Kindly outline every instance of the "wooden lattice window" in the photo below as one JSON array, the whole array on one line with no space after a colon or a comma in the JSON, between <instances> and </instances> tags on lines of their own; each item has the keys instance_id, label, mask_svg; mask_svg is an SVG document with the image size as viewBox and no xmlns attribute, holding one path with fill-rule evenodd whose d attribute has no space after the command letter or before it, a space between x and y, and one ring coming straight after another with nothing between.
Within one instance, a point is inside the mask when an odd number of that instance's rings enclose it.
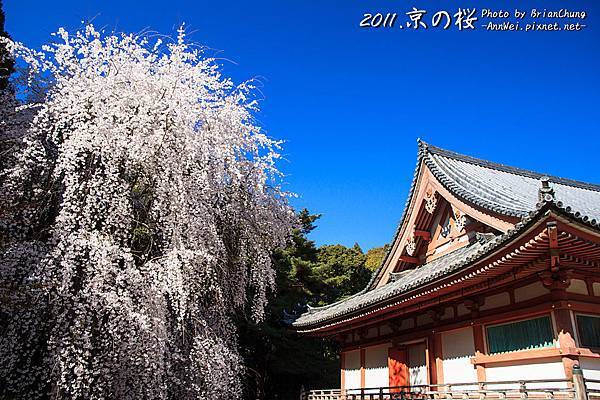
<instances>
[{"instance_id":1,"label":"wooden lattice window","mask_svg":"<svg viewBox=\"0 0 600 400\"><path fill-rule=\"evenodd\" d=\"M580 340L582 347L587 347L600 348L600 317L596 316L582 315L578 315L576 316L579 333Z\"/></svg>"},{"instance_id":2,"label":"wooden lattice window","mask_svg":"<svg viewBox=\"0 0 600 400\"><path fill-rule=\"evenodd\" d=\"M490 354L501 353L522 350L550 347L554 344L554 335L551 320L549 316L541 317L487 327L487 333L488 349Z\"/></svg>"}]
</instances>

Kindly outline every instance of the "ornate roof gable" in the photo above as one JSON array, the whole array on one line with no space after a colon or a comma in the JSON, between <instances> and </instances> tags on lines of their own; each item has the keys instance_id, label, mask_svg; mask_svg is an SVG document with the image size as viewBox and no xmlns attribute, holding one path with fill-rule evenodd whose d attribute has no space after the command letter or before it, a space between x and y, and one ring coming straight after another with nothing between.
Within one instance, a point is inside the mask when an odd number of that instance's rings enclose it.
<instances>
[{"instance_id":1,"label":"ornate roof gable","mask_svg":"<svg viewBox=\"0 0 600 400\"><path fill-rule=\"evenodd\" d=\"M451 224L461 231L469 219L487 227L483 232L491 232L504 233L535 208L539 200L540 180L545 177L549 185L556 188L557 201L570 205L591 218L600 220L600 186L543 174L475 158L439 148L418 140L419 149L416 168L403 215L389 250L381 266L374 274L365 291L379 287L389 282L391 273L431 260L431 245L424 248L424 242L438 239L434 230L439 214L450 213ZM430 230L431 237L427 237L426 230ZM444 205L452 211L441 209Z\"/></svg>"},{"instance_id":2,"label":"ornate roof gable","mask_svg":"<svg viewBox=\"0 0 600 400\"><path fill-rule=\"evenodd\" d=\"M383 304L427 285L433 285L441 279L448 279L466 268L477 268L477 263L490 259L508 243L528 234L537 225L541 226L549 214L591 227L596 238L600 231L600 186L541 174L470 157L431 146L419 140L418 162L404 212L390 249L380 268L376 271L367 287L362 291L339 302L319 308L311 308L292 324L297 330L307 332L323 330L356 318L360 318L365 307L383 306L368 312L374 312L387 306ZM462 217L471 219L492 232L476 231L462 247L456 247L438 257L430 257L418 268L409 269L397 268L407 261L416 261L400 257L412 251L414 258L423 256L423 244L420 248L416 240L434 240L438 232L432 230L444 215L453 218L457 229L464 229ZM430 228L429 236L421 230L423 226ZM403 299L408 302L417 295ZM451 287L442 282L440 287ZM487 271L488 266L479 270Z\"/></svg>"}]
</instances>

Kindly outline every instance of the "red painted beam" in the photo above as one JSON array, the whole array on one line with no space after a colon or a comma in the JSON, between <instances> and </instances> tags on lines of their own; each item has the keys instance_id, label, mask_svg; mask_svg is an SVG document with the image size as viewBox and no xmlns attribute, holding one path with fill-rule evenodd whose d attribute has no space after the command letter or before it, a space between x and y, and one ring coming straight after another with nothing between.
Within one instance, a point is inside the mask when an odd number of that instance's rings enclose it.
<instances>
[{"instance_id":1,"label":"red painted beam","mask_svg":"<svg viewBox=\"0 0 600 400\"><path fill-rule=\"evenodd\" d=\"M414 232L414 236L416 237L420 237L424 240L426 241L430 241L431 239L431 235L429 231L423 230L415 230Z\"/></svg>"},{"instance_id":2,"label":"red painted beam","mask_svg":"<svg viewBox=\"0 0 600 400\"><path fill-rule=\"evenodd\" d=\"M401 261L414 264L418 264L419 260L418 258L409 256L402 255L401 257L400 255L400 261Z\"/></svg>"}]
</instances>

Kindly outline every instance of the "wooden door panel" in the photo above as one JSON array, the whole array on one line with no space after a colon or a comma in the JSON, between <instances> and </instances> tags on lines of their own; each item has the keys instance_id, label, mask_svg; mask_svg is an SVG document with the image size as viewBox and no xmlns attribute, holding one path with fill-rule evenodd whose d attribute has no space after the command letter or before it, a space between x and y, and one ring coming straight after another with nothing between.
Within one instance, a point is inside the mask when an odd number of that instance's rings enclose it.
<instances>
[{"instance_id":1,"label":"wooden door panel","mask_svg":"<svg viewBox=\"0 0 600 400\"><path fill-rule=\"evenodd\" d=\"M389 382L389 386L408 386L409 382L408 357L408 353L406 348L395 348L393 347L388 350L388 360ZM391 391L398 392L399 388Z\"/></svg>"}]
</instances>

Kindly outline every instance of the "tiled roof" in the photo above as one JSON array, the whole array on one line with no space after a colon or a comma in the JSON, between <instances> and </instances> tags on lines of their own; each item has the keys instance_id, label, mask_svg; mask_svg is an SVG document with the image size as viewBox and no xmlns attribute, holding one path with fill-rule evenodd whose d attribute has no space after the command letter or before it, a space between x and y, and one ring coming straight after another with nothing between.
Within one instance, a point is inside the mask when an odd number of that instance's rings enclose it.
<instances>
[{"instance_id":1,"label":"tiled roof","mask_svg":"<svg viewBox=\"0 0 600 400\"><path fill-rule=\"evenodd\" d=\"M555 200L569 205L591 219L600 220L600 186L562 178L555 177L474 158L445 150L426 144L421 144L426 154L423 159L434 175L447 189L457 196L468 202L504 215L522 217L534 209L539 201L538 195L541 177L547 177L555 193Z\"/></svg>"},{"instance_id":2,"label":"tiled roof","mask_svg":"<svg viewBox=\"0 0 600 400\"><path fill-rule=\"evenodd\" d=\"M557 210L596 228L600 227L600 186L542 174L474 158L435 147L419 141L418 163L402 219L394 240L398 237L407 214L422 164L427 165L436 178L453 194L467 202L504 215L521 217L522 221L505 234L493 238L481 236L479 240L408 272L393 276L389 283L374 289L376 279L381 279L382 267L375 272L371 281L363 291L342 301L319 308L311 308L293 323L293 327L300 328L318 324L347 315L352 314L361 309L389 299L468 266L473 261L489 253L512 237L534 218L545 204L549 204ZM553 192L540 199L540 179L547 177Z\"/></svg>"},{"instance_id":3,"label":"tiled roof","mask_svg":"<svg viewBox=\"0 0 600 400\"><path fill-rule=\"evenodd\" d=\"M350 313L368 305L376 303L412 289L453 271L460 267L462 262L472 256L477 254L483 249L487 247L485 241L477 241L469 245L455 250L450 253L431 262L423 265L418 268L403 273L401 278L388 284L375 289L357 294L339 302L327 306L315 308L310 308L308 312L299 317L292 325L298 327L315 323Z\"/></svg>"},{"instance_id":4,"label":"tiled roof","mask_svg":"<svg viewBox=\"0 0 600 400\"><path fill-rule=\"evenodd\" d=\"M402 216L392 242L396 241L400 236L404 221L408 215L422 165L427 165L434 175L451 193L464 200L504 215L522 217L534 209L539 200L538 193L541 177L547 177L555 191L555 197L560 207L564 206L568 212L573 211L576 217L591 221L592 225L600 224L600 185L591 184L543 174L471 157L430 145L419 139L417 163ZM385 263L395 247L391 246L379 269L375 271L364 291L374 288L381 277Z\"/></svg>"}]
</instances>

